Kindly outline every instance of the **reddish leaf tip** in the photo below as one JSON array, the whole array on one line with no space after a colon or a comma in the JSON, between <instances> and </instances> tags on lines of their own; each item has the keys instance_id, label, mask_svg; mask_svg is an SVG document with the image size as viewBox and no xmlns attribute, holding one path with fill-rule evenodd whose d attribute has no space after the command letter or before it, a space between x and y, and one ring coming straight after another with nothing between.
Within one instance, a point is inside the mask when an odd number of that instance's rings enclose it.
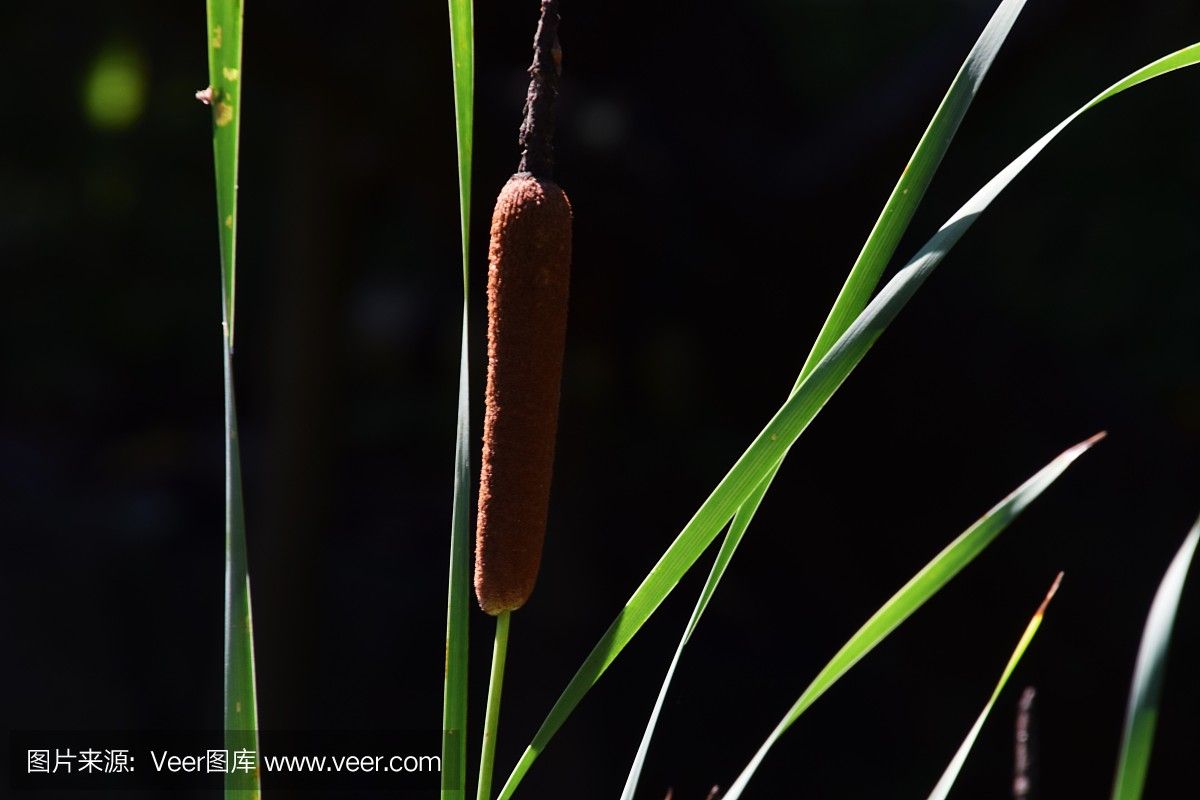
<instances>
[{"instance_id":1,"label":"reddish leaf tip","mask_svg":"<svg viewBox=\"0 0 1200 800\"><path fill-rule=\"evenodd\" d=\"M1047 607L1057 592L1061 583L1065 573L1063 571L1059 571L1037 611L1035 616L1043 616Z\"/></svg>"}]
</instances>

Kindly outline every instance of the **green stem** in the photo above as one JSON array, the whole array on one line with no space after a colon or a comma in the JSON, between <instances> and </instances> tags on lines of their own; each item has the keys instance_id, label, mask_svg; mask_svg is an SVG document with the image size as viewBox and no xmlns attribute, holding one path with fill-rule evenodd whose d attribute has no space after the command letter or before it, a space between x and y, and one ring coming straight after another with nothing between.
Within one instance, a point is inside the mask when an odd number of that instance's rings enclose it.
<instances>
[{"instance_id":1,"label":"green stem","mask_svg":"<svg viewBox=\"0 0 1200 800\"><path fill-rule=\"evenodd\" d=\"M483 734L477 795L477 800L490 800L496 740L498 726L511 611L506 611L497 616L496 630Z\"/></svg>"}]
</instances>

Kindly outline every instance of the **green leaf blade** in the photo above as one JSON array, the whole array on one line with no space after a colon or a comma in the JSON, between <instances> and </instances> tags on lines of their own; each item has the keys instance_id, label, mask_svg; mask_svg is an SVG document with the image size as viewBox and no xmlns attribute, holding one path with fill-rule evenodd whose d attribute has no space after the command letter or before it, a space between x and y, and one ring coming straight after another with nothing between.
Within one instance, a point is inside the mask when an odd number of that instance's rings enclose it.
<instances>
[{"instance_id":1,"label":"green leaf blade","mask_svg":"<svg viewBox=\"0 0 1200 800\"><path fill-rule=\"evenodd\" d=\"M226 337L225 358L226 478L225 495L226 503L224 651L224 724L226 748L231 753L241 749L259 753L254 645L249 572L248 566L239 445L232 375L232 354ZM254 799L260 796L259 771L246 773L232 773L226 776L226 797Z\"/></svg>"},{"instance_id":2,"label":"green leaf blade","mask_svg":"<svg viewBox=\"0 0 1200 800\"><path fill-rule=\"evenodd\" d=\"M969 754L985 722L1007 683L1040 627L1047 607L1057 590L1062 578L1062 573L1060 572L1038 610L1028 624L1016 647L1012 653L1001 676L988 701L931 793L928 800L945 800Z\"/></svg>"},{"instance_id":3,"label":"green leaf blade","mask_svg":"<svg viewBox=\"0 0 1200 800\"><path fill-rule=\"evenodd\" d=\"M445 800L459 800L466 797L469 629L471 594L470 552L471 496L470 447L469 337L468 333L470 185L472 172L474 57L473 0L449 0L448 4L458 163L463 289L463 296L451 528L450 535L445 667L443 694L441 797Z\"/></svg>"},{"instance_id":4,"label":"green leaf blade","mask_svg":"<svg viewBox=\"0 0 1200 800\"><path fill-rule=\"evenodd\" d=\"M466 299L469 282L469 235L473 146L474 66L474 33L473 0L448 0L449 10L457 153L462 248L464 297Z\"/></svg>"},{"instance_id":5,"label":"green leaf blade","mask_svg":"<svg viewBox=\"0 0 1200 800\"><path fill-rule=\"evenodd\" d=\"M246 750L258 753L258 727L252 613L237 420L232 361L234 339L238 168L240 124L242 105L243 3L239 0L208 0L206 18L210 84L206 95L212 111L214 162L221 267L223 348L225 453L225 602L224 627L224 723L226 747L229 751ZM228 775L225 784L225 797L256 798L260 796L259 771Z\"/></svg>"},{"instance_id":6,"label":"green leaf blade","mask_svg":"<svg viewBox=\"0 0 1200 800\"><path fill-rule=\"evenodd\" d=\"M685 648L695 630L748 527L768 487L768 481L764 481L754 491L742 508L737 512L721 545L702 590L667 670L633 761L620 800L633 800L659 717L675 673Z\"/></svg>"},{"instance_id":7,"label":"green leaf blade","mask_svg":"<svg viewBox=\"0 0 1200 800\"><path fill-rule=\"evenodd\" d=\"M1140 644L1127 708L1113 792L1113 800L1140 800L1147 774L1157 720L1168 652L1178 607L1191 562L1200 541L1200 519L1189 533L1172 561L1157 590L1148 615Z\"/></svg>"},{"instance_id":8,"label":"green leaf blade","mask_svg":"<svg viewBox=\"0 0 1200 800\"><path fill-rule=\"evenodd\" d=\"M928 125L885 204L830 311L795 384L793 393L868 301L931 182L994 59L1025 4L1025 0L1003 0L964 61ZM738 511L723 540L719 554L669 666L622 791L622 800L633 800L634 795L663 704L684 649L783 461L770 470L761 485Z\"/></svg>"},{"instance_id":9,"label":"green leaf blade","mask_svg":"<svg viewBox=\"0 0 1200 800\"><path fill-rule=\"evenodd\" d=\"M1008 525L1076 460L1104 435L1099 434L1066 450L1010 494L942 550L872 615L827 663L790 708L725 794L722 800L736 800L741 796L761 763L774 745L805 711L855 665L990 545Z\"/></svg>"},{"instance_id":10,"label":"green leaf blade","mask_svg":"<svg viewBox=\"0 0 1200 800\"><path fill-rule=\"evenodd\" d=\"M802 368L797 385L807 376L867 304L914 215L997 54L1025 4L1025 0L1006 0L999 5L965 60L923 134L884 206L831 309Z\"/></svg>"},{"instance_id":11,"label":"green leaf blade","mask_svg":"<svg viewBox=\"0 0 1200 800\"><path fill-rule=\"evenodd\" d=\"M239 0L207 0L207 41L209 61L209 99L213 120L213 138L222 275L222 299L225 325L231 346L233 342L236 274L237 185L240 124L242 113L242 45L243 3Z\"/></svg>"}]
</instances>

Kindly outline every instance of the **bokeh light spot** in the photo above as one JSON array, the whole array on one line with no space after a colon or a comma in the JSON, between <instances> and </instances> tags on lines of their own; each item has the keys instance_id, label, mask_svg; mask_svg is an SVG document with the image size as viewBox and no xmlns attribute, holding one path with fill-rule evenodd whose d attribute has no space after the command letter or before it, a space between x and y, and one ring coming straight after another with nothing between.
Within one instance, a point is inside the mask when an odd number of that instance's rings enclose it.
<instances>
[{"instance_id":1,"label":"bokeh light spot","mask_svg":"<svg viewBox=\"0 0 1200 800\"><path fill-rule=\"evenodd\" d=\"M100 52L89 67L84 86L84 112L89 122L95 127L110 130L126 129L136 123L143 111L146 91L146 70L144 60L137 50L126 44L110 44Z\"/></svg>"}]
</instances>

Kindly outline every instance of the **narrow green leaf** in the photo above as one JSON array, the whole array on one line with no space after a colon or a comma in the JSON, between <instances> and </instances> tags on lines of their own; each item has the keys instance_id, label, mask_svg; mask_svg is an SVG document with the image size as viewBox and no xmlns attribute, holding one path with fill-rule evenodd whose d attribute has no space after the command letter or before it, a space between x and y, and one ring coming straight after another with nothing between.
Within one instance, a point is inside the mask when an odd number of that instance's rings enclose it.
<instances>
[{"instance_id":1,"label":"narrow green leaf","mask_svg":"<svg viewBox=\"0 0 1200 800\"><path fill-rule=\"evenodd\" d=\"M447 600L447 621L443 716L441 796L444 800L464 798L466 793L469 611L471 599L470 552L470 421L468 321L470 188L472 169L474 58L473 0L449 0L449 15L458 158L463 294L458 402Z\"/></svg>"},{"instance_id":2,"label":"narrow green leaf","mask_svg":"<svg viewBox=\"0 0 1200 800\"><path fill-rule=\"evenodd\" d=\"M914 214L996 55L1025 4L1025 0L1003 0L965 59L886 202L820 332L793 388L793 392L866 304ZM736 515L722 542L721 549L674 654L632 764L622 795L622 800L633 800L637 785L664 701L683 651L779 468L777 464Z\"/></svg>"},{"instance_id":3,"label":"narrow green leaf","mask_svg":"<svg viewBox=\"0 0 1200 800\"><path fill-rule=\"evenodd\" d=\"M992 179L932 237L915 257L887 284L839 338L745 452L664 553L580 666L522 755L501 792L498 800L507 800L567 717L738 509L742 506L875 342L972 223L1053 138L1084 111L1130 87L1200 61L1200 44L1195 44L1144 67L1106 90L1050 131Z\"/></svg>"},{"instance_id":4,"label":"narrow green leaf","mask_svg":"<svg viewBox=\"0 0 1200 800\"><path fill-rule=\"evenodd\" d=\"M1053 583L1041 605L1029 623L1011 656L996 686L987 703L929 796L929 800L945 800L956 779L986 720L1013 672L1039 629L1046 609L1057 590L1062 578L1061 571Z\"/></svg>"},{"instance_id":5,"label":"narrow green leaf","mask_svg":"<svg viewBox=\"0 0 1200 800\"><path fill-rule=\"evenodd\" d=\"M234 333L238 149L242 99L242 41L243 3L239 0L207 0L207 32L210 84L203 96L212 109L215 177L221 262L225 446L225 510L224 721L226 748L231 751L246 749L258 753L258 728L250 584L247 560L239 445L232 361ZM261 792L258 771L227 776L225 796L257 798Z\"/></svg>"},{"instance_id":6,"label":"narrow green leaf","mask_svg":"<svg viewBox=\"0 0 1200 800\"><path fill-rule=\"evenodd\" d=\"M898 591L845 643L798 698L725 794L722 800L736 800L742 794L756 770L771 748L790 727L813 703L851 668L982 552L1010 523L1081 455L1104 435L1099 434L1065 451L998 504L945 548Z\"/></svg>"},{"instance_id":7,"label":"narrow green leaf","mask_svg":"<svg viewBox=\"0 0 1200 800\"><path fill-rule=\"evenodd\" d=\"M669 689L682 654L744 535L769 485L768 479L759 484L745 504L737 513L721 545L699 597L668 667L622 792L622 800L633 800L651 741Z\"/></svg>"},{"instance_id":8,"label":"narrow green leaf","mask_svg":"<svg viewBox=\"0 0 1200 800\"><path fill-rule=\"evenodd\" d=\"M471 596L470 549L470 497L471 485L469 455L469 380L467 315L464 301L460 360L458 410L456 433L453 504L450 537L445 664L443 695L441 797L445 800L466 798L469 630L469 616Z\"/></svg>"},{"instance_id":9,"label":"narrow green leaf","mask_svg":"<svg viewBox=\"0 0 1200 800\"><path fill-rule=\"evenodd\" d=\"M232 354L226 337L224 359L226 449L226 506L224 652L224 721L226 750L259 752L255 669L249 571L247 562L239 445L232 373ZM259 772L229 774L226 779L226 797L257 798L260 794Z\"/></svg>"},{"instance_id":10,"label":"narrow green leaf","mask_svg":"<svg viewBox=\"0 0 1200 800\"><path fill-rule=\"evenodd\" d=\"M474 71L474 33L473 0L448 0L451 42L452 69L458 162L458 180L460 199L460 214L464 300L469 286L469 238L473 137Z\"/></svg>"},{"instance_id":11,"label":"narrow green leaf","mask_svg":"<svg viewBox=\"0 0 1200 800\"><path fill-rule=\"evenodd\" d=\"M868 302L897 247L997 54L1025 4L1025 0L1004 0L996 10L965 60L911 156L855 262L803 366L797 384L807 376Z\"/></svg>"},{"instance_id":12,"label":"narrow green leaf","mask_svg":"<svg viewBox=\"0 0 1200 800\"><path fill-rule=\"evenodd\" d=\"M236 247L238 146L242 105L242 35L243 3L239 0L207 0L207 36L210 82L207 98L212 110L214 154L222 273L222 301L227 336L232 346L234 326L235 268Z\"/></svg>"},{"instance_id":13,"label":"narrow green leaf","mask_svg":"<svg viewBox=\"0 0 1200 800\"><path fill-rule=\"evenodd\" d=\"M1140 643L1127 710L1113 791L1113 800L1140 800L1150 759L1169 647L1178 606L1191 561L1200 541L1200 520L1198 520L1185 539L1165 574L1154 597Z\"/></svg>"}]
</instances>

